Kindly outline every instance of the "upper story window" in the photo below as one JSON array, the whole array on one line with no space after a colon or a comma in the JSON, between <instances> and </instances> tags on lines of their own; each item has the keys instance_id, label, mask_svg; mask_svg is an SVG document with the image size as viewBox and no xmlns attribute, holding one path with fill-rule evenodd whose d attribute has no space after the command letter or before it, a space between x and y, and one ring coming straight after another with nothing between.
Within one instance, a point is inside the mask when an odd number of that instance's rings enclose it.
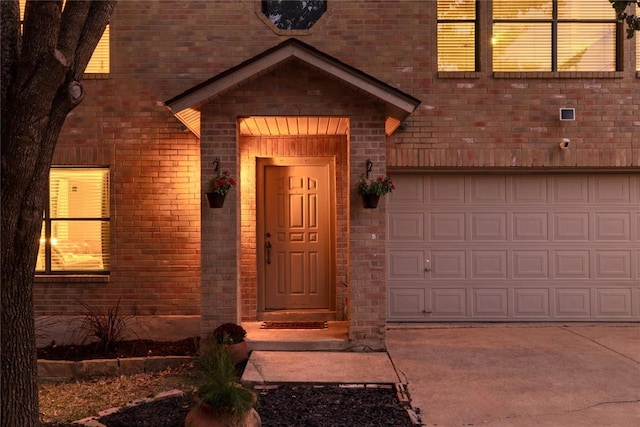
<instances>
[{"instance_id":1,"label":"upper story window","mask_svg":"<svg viewBox=\"0 0 640 427\"><path fill-rule=\"evenodd\" d=\"M110 47L109 26L108 24L86 68L85 73L91 73L95 74L102 73L110 73ZM21 23L24 18L24 13L26 2L26 0L19 0L20 14ZM64 8L64 1L63 6Z\"/></svg>"},{"instance_id":2,"label":"upper story window","mask_svg":"<svg viewBox=\"0 0 640 427\"><path fill-rule=\"evenodd\" d=\"M437 16L438 20L437 33L438 71L476 71L478 67L476 59L477 43L476 19L477 15L476 0L437 0Z\"/></svg>"},{"instance_id":3,"label":"upper story window","mask_svg":"<svg viewBox=\"0 0 640 427\"><path fill-rule=\"evenodd\" d=\"M311 28L327 10L327 0L262 0L261 5L261 11L278 29L285 30L306 30Z\"/></svg>"},{"instance_id":4,"label":"upper story window","mask_svg":"<svg viewBox=\"0 0 640 427\"><path fill-rule=\"evenodd\" d=\"M493 0L493 71L540 71L544 72L597 71L616 71L618 67L616 51L618 43L617 26L615 12L608 1L542 0Z\"/></svg>"},{"instance_id":5,"label":"upper story window","mask_svg":"<svg viewBox=\"0 0 640 427\"><path fill-rule=\"evenodd\" d=\"M51 168L49 180L49 202L44 214L39 250L35 272L39 274L82 273L106 273L109 269L110 257L109 172L107 168Z\"/></svg>"}]
</instances>

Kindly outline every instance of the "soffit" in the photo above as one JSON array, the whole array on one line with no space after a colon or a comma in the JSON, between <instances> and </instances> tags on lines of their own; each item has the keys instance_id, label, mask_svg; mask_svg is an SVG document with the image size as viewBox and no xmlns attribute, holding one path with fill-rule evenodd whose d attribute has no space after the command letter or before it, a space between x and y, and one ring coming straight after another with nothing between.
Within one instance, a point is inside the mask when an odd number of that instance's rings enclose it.
<instances>
[{"instance_id":1,"label":"soffit","mask_svg":"<svg viewBox=\"0 0 640 427\"><path fill-rule=\"evenodd\" d=\"M294 38L292 38L198 85L165 102L165 104L180 121L199 137L200 133L200 107L215 98L265 74L295 58L327 74L367 96L375 98L386 105L385 133L389 136L420 104L419 100L336 59ZM321 117L304 119L317 119L319 125ZM257 122L252 128L259 129ZM272 125L265 129L274 129ZM275 116L271 121L279 119Z\"/></svg>"}]
</instances>

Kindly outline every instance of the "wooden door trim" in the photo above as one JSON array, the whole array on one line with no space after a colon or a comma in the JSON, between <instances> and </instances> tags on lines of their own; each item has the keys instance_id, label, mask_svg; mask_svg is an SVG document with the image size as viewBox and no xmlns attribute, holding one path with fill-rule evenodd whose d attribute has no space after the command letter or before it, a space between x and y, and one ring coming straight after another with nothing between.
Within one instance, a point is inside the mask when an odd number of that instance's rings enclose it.
<instances>
[{"instance_id":1,"label":"wooden door trim","mask_svg":"<svg viewBox=\"0 0 640 427\"><path fill-rule=\"evenodd\" d=\"M321 156L317 157L286 157L256 158L256 237L257 287L257 310L259 318L265 311L265 274L263 262L265 254L264 252L265 236L264 202L265 168L272 166L329 166L329 184L330 206L329 218L330 258L329 305L329 311L335 312L336 302L336 224L336 201L335 156Z\"/></svg>"}]
</instances>

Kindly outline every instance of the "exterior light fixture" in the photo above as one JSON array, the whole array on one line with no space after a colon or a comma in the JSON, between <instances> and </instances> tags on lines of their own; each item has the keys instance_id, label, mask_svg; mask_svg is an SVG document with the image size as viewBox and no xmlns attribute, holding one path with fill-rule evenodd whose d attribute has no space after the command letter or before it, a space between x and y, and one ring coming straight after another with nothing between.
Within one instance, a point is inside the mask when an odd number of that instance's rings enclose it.
<instances>
[{"instance_id":1,"label":"exterior light fixture","mask_svg":"<svg viewBox=\"0 0 640 427\"><path fill-rule=\"evenodd\" d=\"M559 111L559 117L560 121L574 121L576 116L575 115L575 108L560 108Z\"/></svg>"},{"instance_id":2,"label":"exterior light fixture","mask_svg":"<svg viewBox=\"0 0 640 427\"><path fill-rule=\"evenodd\" d=\"M369 159L367 159L366 164L366 178L368 179L372 170L373 166L373 162Z\"/></svg>"}]
</instances>

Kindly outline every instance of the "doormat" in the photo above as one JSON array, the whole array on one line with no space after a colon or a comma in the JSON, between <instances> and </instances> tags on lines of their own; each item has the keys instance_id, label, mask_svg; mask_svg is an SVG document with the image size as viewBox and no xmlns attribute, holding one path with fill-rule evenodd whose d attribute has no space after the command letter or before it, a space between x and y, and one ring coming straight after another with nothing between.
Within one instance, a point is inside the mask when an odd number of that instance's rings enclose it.
<instances>
[{"instance_id":1,"label":"doormat","mask_svg":"<svg viewBox=\"0 0 640 427\"><path fill-rule=\"evenodd\" d=\"M266 321L261 324L261 329L328 329L328 321Z\"/></svg>"}]
</instances>

